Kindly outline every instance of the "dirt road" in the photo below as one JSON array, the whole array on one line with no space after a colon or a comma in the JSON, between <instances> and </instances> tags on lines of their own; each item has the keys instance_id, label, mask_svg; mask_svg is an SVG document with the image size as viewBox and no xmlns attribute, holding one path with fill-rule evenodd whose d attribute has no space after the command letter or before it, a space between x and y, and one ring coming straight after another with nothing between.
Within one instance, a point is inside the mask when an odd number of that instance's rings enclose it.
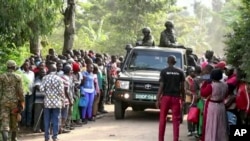
<instances>
[{"instance_id":1,"label":"dirt road","mask_svg":"<svg viewBox=\"0 0 250 141\"><path fill-rule=\"evenodd\" d=\"M158 129L158 116L159 112L154 110L147 110L144 112L133 112L130 108L126 112L126 118L123 120L115 120L113 114L113 108L112 104L105 107L110 112L102 118L94 122L90 122L86 125L77 128L70 133L64 134L59 135L60 141L157 141ZM180 141L195 141L193 137L187 137L187 130L186 121L184 121L180 128ZM24 136L19 139L22 141L44 141L43 134L30 134ZM165 140L168 141L172 141L172 124L168 122L166 129Z\"/></svg>"}]
</instances>

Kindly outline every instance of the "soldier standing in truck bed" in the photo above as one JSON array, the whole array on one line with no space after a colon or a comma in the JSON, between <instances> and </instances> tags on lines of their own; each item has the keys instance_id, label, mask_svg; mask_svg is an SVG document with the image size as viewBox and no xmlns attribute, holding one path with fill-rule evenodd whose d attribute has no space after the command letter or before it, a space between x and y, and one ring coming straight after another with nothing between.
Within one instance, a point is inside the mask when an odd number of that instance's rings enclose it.
<instances>
[{"instance_id":1,"label":"soldier standing in truck bed","mask_svg":"<svg viewBox=\"0 0 250 141\"><path fill-rule=\"evenodd\" d=\"M10 130L11 132L11 141L17 141L18 122L20 121L20 113L23 111L24 107L24 94L22 86L22 81L20 76L14 73L16 69L16 62L12 60L8 60L10 61L7 61L7 72L0 75L0 103L1 107L0 116L1 124L2 140L4 141L8 141L8 135Z\"/></svg>"}]
</instances>

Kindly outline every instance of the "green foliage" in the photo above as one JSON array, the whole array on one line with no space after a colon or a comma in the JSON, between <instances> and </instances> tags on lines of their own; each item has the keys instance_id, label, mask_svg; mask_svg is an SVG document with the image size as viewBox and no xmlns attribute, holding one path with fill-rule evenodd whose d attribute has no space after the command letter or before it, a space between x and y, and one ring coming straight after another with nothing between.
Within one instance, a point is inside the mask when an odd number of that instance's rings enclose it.
<instances>
[{"instance_id":1,"label":"green foliage","mask_svg":"<svg viewBox=\"0 0 250 141\"><path fill-rule=\"evenodd\" d=\"M17 66L21 66L27 57L28 56L32 55L29 53L28 46L26 43L25 45L19 48L7 48L1 47L0 50L1 53L0 58L0 62L4 62L0 65L0 74L6 72L6 62L9 60L14 60L17 64ZM22 78L24 91L27 92L28 92L29 89L28 88L29 81L20 71L16 71Z\"/></svg>"},{"instance_id":2,"label":"green foliage","mask_svg":"<svg viewBox=\"0 0 250 141\"><path fill-rule=\"evenodd\" d=\"M133 44L134 46L137 40L142 38L141 29L146 26L152 28L152 35L154 36L156 45L159 44L160 33L165 29L164 24L166 20L170 20L174 21L176 29L178 42L194 49L196 53L203 54L205 49L212 49L216 51L216 53L221 54L222 47L217 47L222 45L218 43L221 42L222 35L224 28L223 23L215 22L211 19L221 18L220 15L205 7L197 3L195 6L195 16L185 15L185 10L186 9L174 6L175 1L167 0L158 0L156 1L144 0L88 0L86 1L78 1L77 5L78 5L76 12L76 33L74 45L74 49L94 50L98 52L103 52L121 54L125 52L124 48L126 44ZM50 37L48 42L52 42L62 46L63 38L63 27L61 24ZM213 31L210 27L216 27ZM215 33L214 30L218 30Z\"/></svg>"},{"instance_id":3,"label":"green foliage","mask_svg":"<svg viewBox=\"0 0 250 141\"><path fill-rule=\"evenodd\" d=\"M179 11L172 13L170 19L174 21L176 33L177 35L177 41L181 44L186 45L184 46L193 48L194 52L200 55L207 49L211 49L211 45L207 42L208 38L207 31L208 30L206 26L202 20L195 17L189 16L186 15Z\"/></svg>"},{"instance_id":4,"label":"green foliage","mask_svg":"<svg viewBox=\"0 0 250 141\"><path fill-rule=\"evenodd\" d=\"M132 0L89 0L87 1L78 1L77 5L78 5L76 12L76 33L74 45L74 49L94 50L98 52L105 52L114 54L121 55L125 52L124 48L126 44L134 44L139 37L142 36L141 29L146 26L148 26L151 28L156 39L158 41L161 32L164 28L164 23L166 19L167 12L170 11L169 7L176 1L170 0L159 0L155 1L141 0L136 1ZM55 43L58 45L62 45L63 26L59 25L55 31L48 39L50 43Z\"/></svg>"},{"instance_id":5,"label":"green foliage","mask_svg":"<svg viewBox=\"0 0 250 141\"><path fill-rule=\"evenodd\" d=\"M0 57L0 62L4 62L0 65L0 72L1 72L5 71L6 65L5 65L8 60L12 60L16 61L17 65L20 66L22 65L26 58L27 59L31 54L29 52L28 48L28 44L25 44L25 45L19 48L15 47L16 48L12 48L0 47L1 56Z\"/></svg>"},{"instance_id":6,"label":"green foliage","mask_svg":"<svg viewBox=\"0 0 250 141\"><path fill-rule=\"evenodd\" d=\"M239 14L240 19L238 16L235 16L237 21L230 24L233 30L227 37L226 43L228 47L226 49L226 53L228 62L239 68L244 71L247 75L247 78L249 82L250 80L250 59L249 61L248 57L250 54L249 50L250 48L250 25L250 8L250 1L246 0L241 0L242 3L238 3L237 7L236 8L240 11Z\"/></svg>"},{"instance_id":7,"label":"green foliage","mask_svg":"<svg viewBox=\"0 0 250 141\"><path fill-rule=\"evenodd\" d=\"M56 24L56 20L60 17L60 7L62 4L62 0L10 0L6 1L1 1L0 10L0 35L1 33L0 40L0 48L12 48L21 47L29 41L31 37L35 36L46 35L51 33L53 28Z\"/></svg>"}]
</instances>

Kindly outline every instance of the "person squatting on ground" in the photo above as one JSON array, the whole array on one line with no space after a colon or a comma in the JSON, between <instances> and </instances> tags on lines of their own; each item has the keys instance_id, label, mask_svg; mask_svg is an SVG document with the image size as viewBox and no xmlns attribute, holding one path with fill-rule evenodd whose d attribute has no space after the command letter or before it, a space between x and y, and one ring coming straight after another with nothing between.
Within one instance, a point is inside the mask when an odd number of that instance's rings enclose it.
<instances>
[{"instance_id":1,"label":"person squatting on ground","mask_svg":"<svg viewBox=\"0 0 250 141\"><path fill-rule=\"evenodd\" d=\"M15 72L17 66L15 61L11 60L7 60L7 72L4 73L0 75L0 104L1 108L0 110L1 130L0 128L2 135L2 141L7 141L8 139L9 132L11 132L11 141L17 141L18 122L22 119L20 119L20 114L24 109L24 92L22 86L22 81L21 77L17 74Z\"/></svg>"},{"instance_id":2,"label":"person squatting on ground","mask_svg":"<svg viewBox=\"0 0 250 141\"><path fill-rule=\"evenodd\" d=\"M178 141L179 139L179 130L181 115L181 104L185 97L185 91L184 86L185 76L184 71L174 66L176 63L176 57L174 56L169 56L167 60L168 66L168 67L162 70L160 74L160 86L157 94L157 98L156 107L161 109L160 110L160 114L159 133L158 140L160 141L164 141L165 130L166 126L166 117L170 108L172 110L173 124L173 141Z\"/></svg>"}]
</instances>

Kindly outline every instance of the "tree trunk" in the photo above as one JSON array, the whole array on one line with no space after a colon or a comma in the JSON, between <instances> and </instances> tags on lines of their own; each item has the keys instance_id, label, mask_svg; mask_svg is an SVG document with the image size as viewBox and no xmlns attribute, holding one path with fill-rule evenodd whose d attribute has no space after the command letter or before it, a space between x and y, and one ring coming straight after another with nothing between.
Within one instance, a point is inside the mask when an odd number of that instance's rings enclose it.
<instances>
[{"instance_id":1,"label":"tree trunk","mask_svg":"<svg viewBox=\"0 0 250 141\"><path fill-rule=\"evenodd\" d=\"M33 37L30 38L30 53L31 53L35 55L39 55L40 57L41 53L41 49L40 38L38 34L34 34Z\"/></svg>"},{"instance_id":2,"label":"tree trunk","mask_svg":"<svg viewBox=\"0 0 250 141\"><path fill-rule=\"evenodd\" d=\"M73 46L75 30L75 0L67 0L67 7L64 13L64 22L65 26L64 37L64 41L63 52L62 52L63 54L67 52L65 51L72 50Z\"/></svg>"}]
</instances>

